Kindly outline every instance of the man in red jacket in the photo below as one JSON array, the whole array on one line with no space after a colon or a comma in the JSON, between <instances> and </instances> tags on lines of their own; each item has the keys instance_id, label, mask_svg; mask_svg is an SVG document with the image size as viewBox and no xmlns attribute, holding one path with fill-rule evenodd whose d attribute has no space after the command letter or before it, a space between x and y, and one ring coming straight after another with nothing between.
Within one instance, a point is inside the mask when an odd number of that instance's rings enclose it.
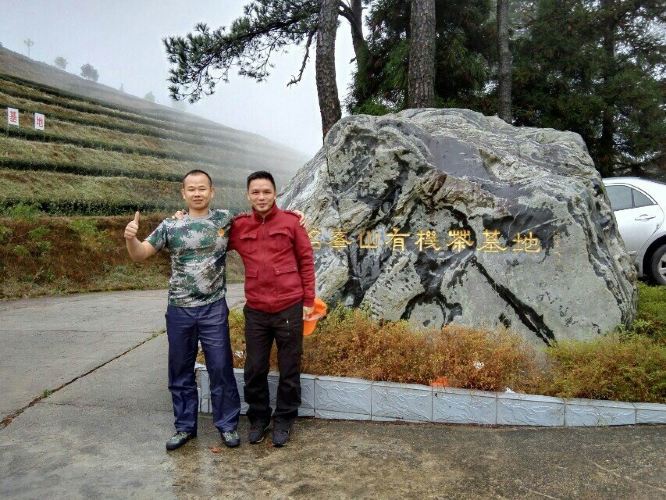
<instances>
[{"instance_id":1,"label":"man in red jacket","mask_svg":"<svg viewBox=\"0 0 666 500\"><path fill-rule=\"evenodd\" d=\"M306 231L299 223L299 217L276 207L276 186L271 173L260 171L250 175L247 180L247 195L252 207L252 213L238 216L233 222L228 249L236 250L242 258L245 269L245 288L246 304L244 309L246 342L245 383L244 395L249 407L247 414L251 425L248 437L249 442L254 444L262 441L270 423L271 413L268 384L269 360L272 344L276 342L280 375L273 429L273 445L282 447L287 441L301 402L300 371L302 348L303 317L312 311L315 295L315 278L312 246Z\"/></svg>"}]
</instances>

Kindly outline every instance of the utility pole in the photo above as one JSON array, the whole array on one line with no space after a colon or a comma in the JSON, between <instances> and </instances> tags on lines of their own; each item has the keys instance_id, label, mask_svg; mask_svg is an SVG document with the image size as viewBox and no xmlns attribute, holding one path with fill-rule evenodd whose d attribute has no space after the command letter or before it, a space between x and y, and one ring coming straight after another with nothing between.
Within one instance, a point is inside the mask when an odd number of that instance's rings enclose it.
<instances>
[{"instance_id":1,"label":"utility pole","mask_svg":"<svg viewBox=\"0 0 666 500\"><path fill-rule=\"evenodd\" d=\"M28 38L24 40L24 44L27 46L28 50L28 57L30 57L30 50L33 45L34 45L34 41L33 41L29 38Z\"/></svg>"}]
</instances>

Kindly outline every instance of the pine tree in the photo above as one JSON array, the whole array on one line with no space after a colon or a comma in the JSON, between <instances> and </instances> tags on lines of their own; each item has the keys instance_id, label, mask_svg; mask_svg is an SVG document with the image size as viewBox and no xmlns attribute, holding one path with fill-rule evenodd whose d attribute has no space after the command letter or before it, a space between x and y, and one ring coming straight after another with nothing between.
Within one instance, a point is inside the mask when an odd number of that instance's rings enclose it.
<instances>
[{"instance_id":1,"label":"pine tree","mask_svg":"<svg viewBox=\"0 0 666 500\"><path fill-rule=\"evenodd\" d=\"M329 44L329 39L334 39L339 17L349 21L356 57L357 67L361 67L367 60L367 47L363 34L362 14L363 10L363 0L318 0L255 0L244 6L244 15L234 21L228 29L223 27L212 31L204 22L197 25L194 32L184 37L169 37L164 40L169 62L173 65L170 71L170 94L173 99L195 102L205 95L213 94L218 81L228 81L231 68L237 68L238 74L261 82L270 75L272 55L292 46L306 46L299 73L291 79L288 85L298 83L301 79L310 56L310 50L319 30L321 43L334 51L334 45ZM320 102L330 103L335 82L330 80L335 71L330 62L318 68L325 71L325 75L317 75L318 87L325 95L319 94ZM359 69L356 87L363 88L364 69ZM320 24L320 10L334 15ZM335 117L334 106L319 111ZM331 118L325 118L322 123L323 130L328 130ZM334 61L329 52L325 58L319 61ZM319 51L324 51L323 46L318 44ZM339 102L336 88L335 99ZM334 17L335 25L330 22Z\"/></svg>"},{"instance_id":2,"label":"pine tree","mask_svg":"<svg viewBox=\"0 0 666 500\"><path fill-rule=\"evenodd\" d=\"M81 66L81 72L80 76L89 80L96 82L98 81L99 76L98 72L91 64L87 63Z\"/></svg>"},{"instance_id":3,"label":"pine tree","mask_svg":"<svg viewBox=\"0 0 666 500\"><path fill-rule=\"evenodd\" d=\"M436 36L434 70L434 105L466 107L494 113L493 104L485 89L490 73L490 61L493 50L490 44L494 31L490 16L491 9L490 0L435 0L435 32ZM368 27L367 43L369 52L368 56L366 86L363 92L355 87L346 102L347 108L354 113L381 114L398 111L408 107L409 65L411 3L403 0L375 0L368 9L367 23Z\"/></svg>"},{"instance_id":4,"label":"pine tree","mask_svg":"<svg viewBox=\"0 0 666 500\"><path fill-rule=\"evenodd\" d=\"M54 62L55 66L65 71L68 64L68 62L64 57L60 56L59 56L55 58Z\"/></svg>"},{"instance_id":5,"label":"pine tree","mask_svg":"<svg viewBox=\"0 0 666 500\"><path fill-rule=\"evenodd\" d=\"M666 133L665 84L666 44L659 30L663 28L666 15L661 0L639 0L633 1L605 0L600 2L587 0L538 0L533 17L526 19L525 35L515 40L514 89L514 113L518 124L548 127L578 132L583 137L600 172L605 176L632 171L640 174L645 167L663 159L663 144Z\"/></svg>"}]
</instances>

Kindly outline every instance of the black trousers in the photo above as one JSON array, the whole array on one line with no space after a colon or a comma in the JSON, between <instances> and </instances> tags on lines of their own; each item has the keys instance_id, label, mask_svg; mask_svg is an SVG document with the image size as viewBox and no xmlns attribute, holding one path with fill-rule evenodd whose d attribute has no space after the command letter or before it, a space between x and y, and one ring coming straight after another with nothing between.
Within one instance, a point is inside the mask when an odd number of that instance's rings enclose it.
<instances>
[{"instance_id":1,"label":"black trousers","mask_svg":"<svg viewBox=\"0 0 666 500\"><path fill-rule=\"evenodd\" d=\"M244 306L246 346L246 358L244 372L245 381L244 397L249 406L247 415L251 422L269 421L272 413L269 397L268 375L271 349L274 339L277 346L278 365L280 374L274 418L276 424L289 424L296 418L301 401L300 373L303 338L303 304L299 303L277 313L266 313Z\"/></svg>"}]
</instances>

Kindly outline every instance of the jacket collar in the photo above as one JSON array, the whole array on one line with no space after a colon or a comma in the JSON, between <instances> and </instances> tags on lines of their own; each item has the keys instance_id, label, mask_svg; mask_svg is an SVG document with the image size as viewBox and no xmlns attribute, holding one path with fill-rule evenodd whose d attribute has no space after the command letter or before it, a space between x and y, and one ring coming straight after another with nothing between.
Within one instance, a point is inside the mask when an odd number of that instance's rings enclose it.
<instances>
[{"instance_id":1,"label":"jacket collar","mask_svg":"<svg viewBox=\"0 0 666 500\"><path fill-rule=\"evenodd\" d=\"M260 223L264 222L264 223L269 221L276 216L276 215L279 211L279 210L276 203L274 203L274 204L270 211L264 216L263 216L258 213L253 209L252 209L255 221L259 222Z\"/></svg>"}]
</instances>

